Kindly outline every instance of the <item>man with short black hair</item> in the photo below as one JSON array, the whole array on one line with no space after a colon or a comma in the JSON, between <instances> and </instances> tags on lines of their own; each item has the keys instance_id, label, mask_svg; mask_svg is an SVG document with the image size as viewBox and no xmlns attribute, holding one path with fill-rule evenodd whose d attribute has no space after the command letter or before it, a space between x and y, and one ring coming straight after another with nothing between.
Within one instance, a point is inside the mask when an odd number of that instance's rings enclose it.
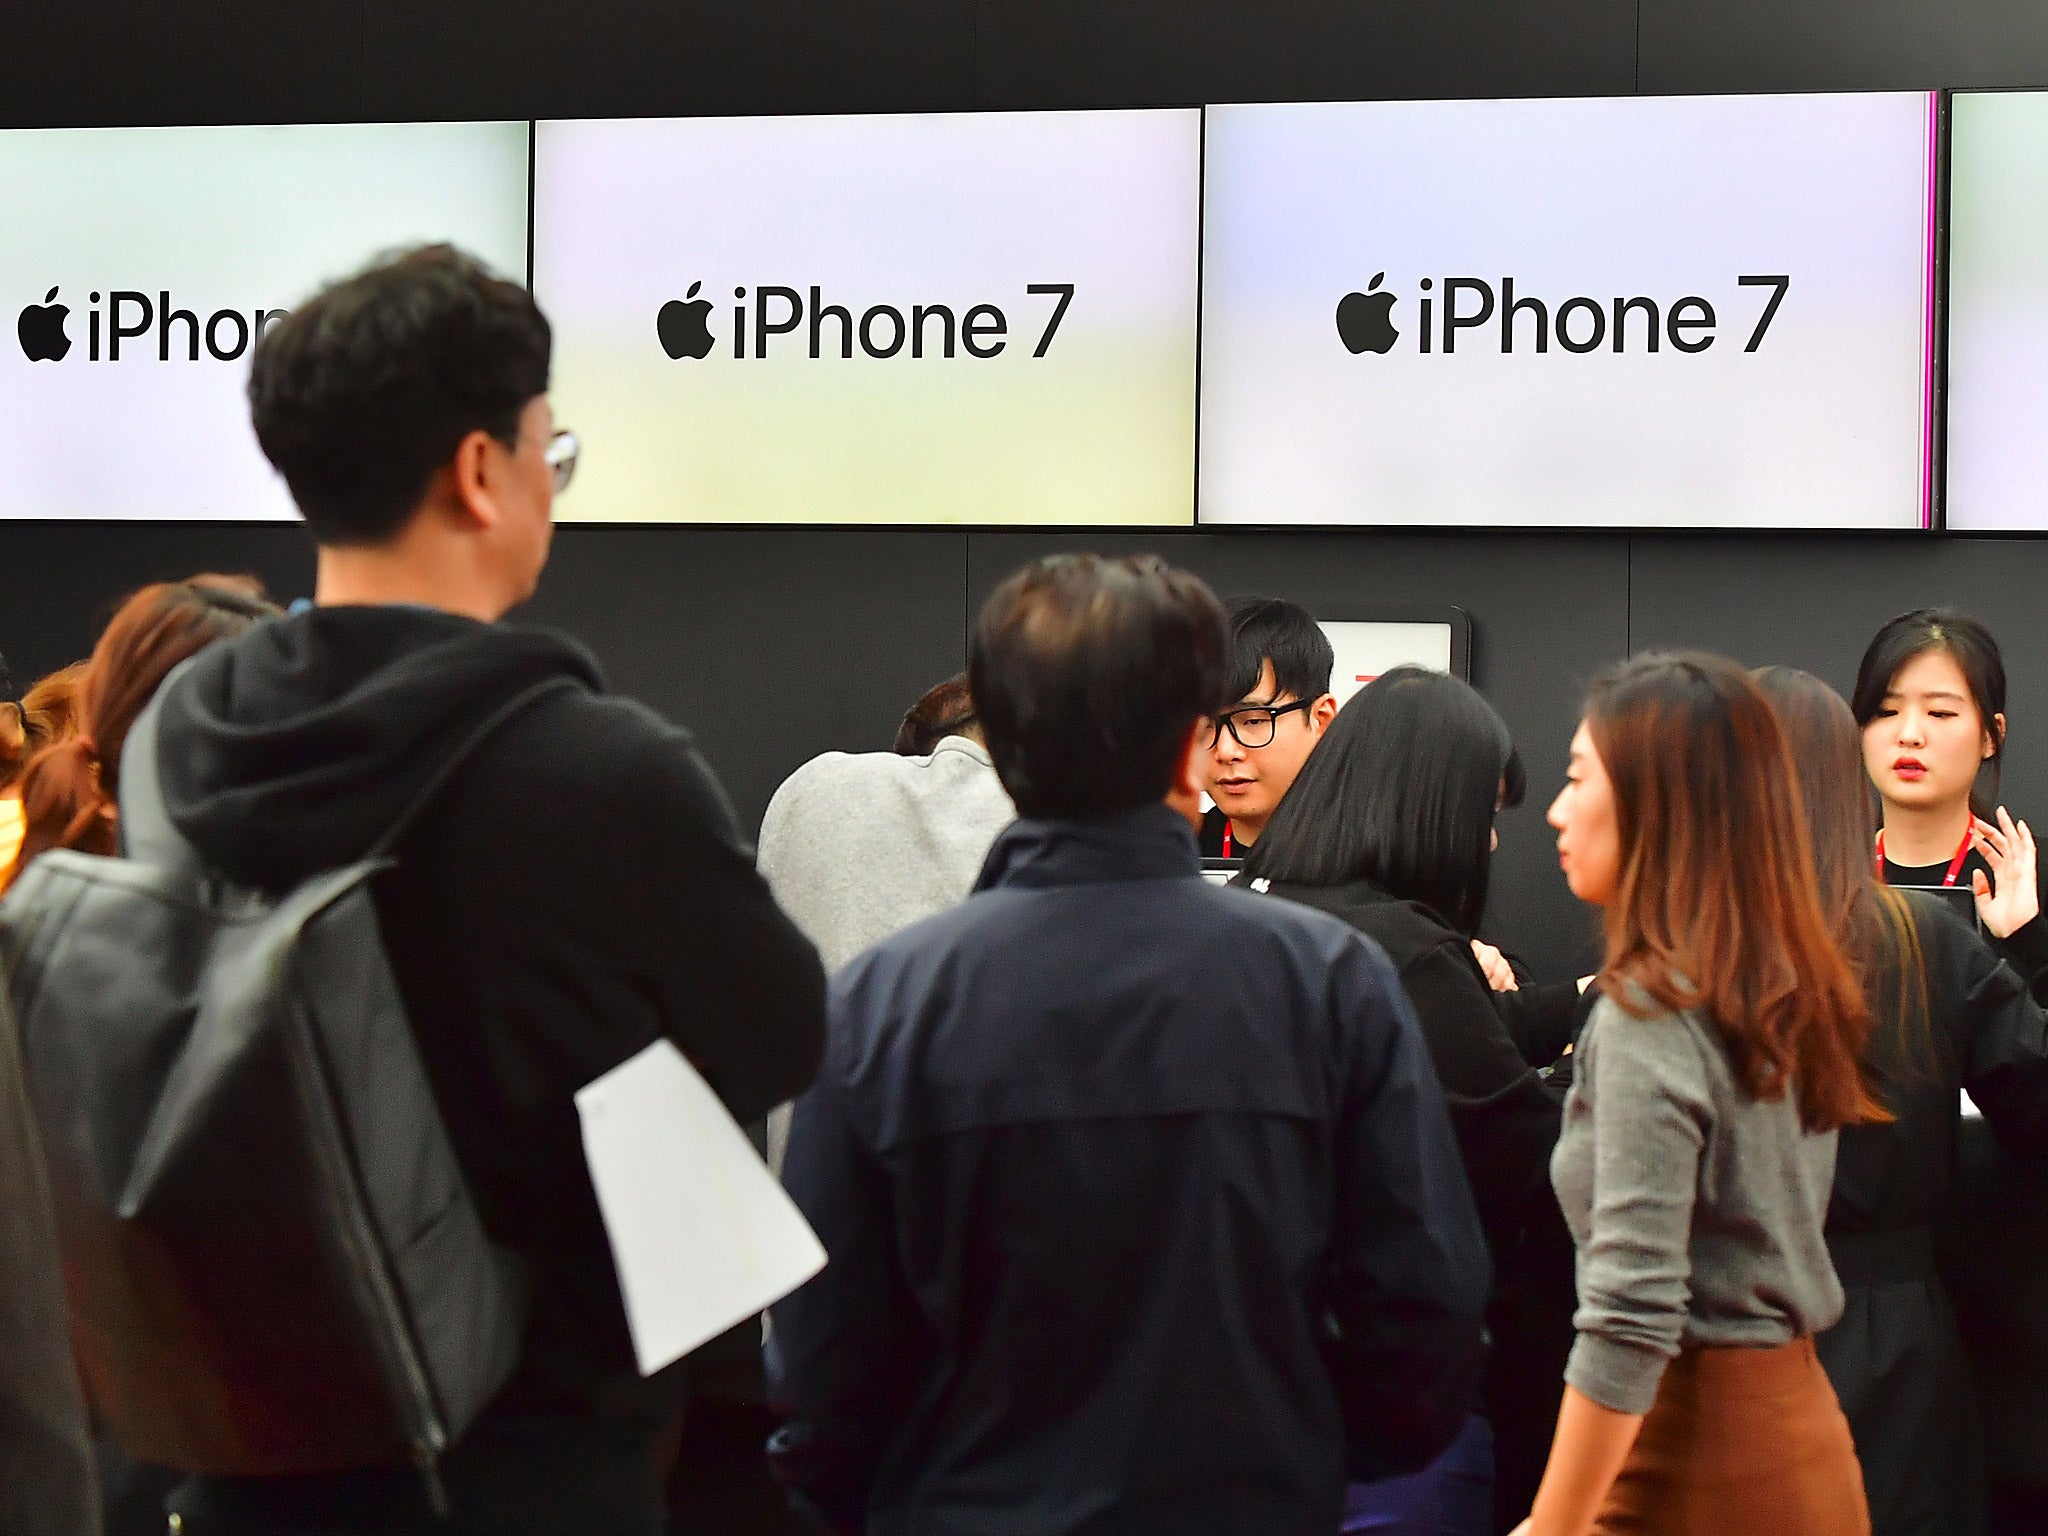
<instances>
[{"instance_id":1,"label":"man with short black hair","mask_svg":"<svg viewBox=\"0 0 2048 1536\"><path fill-rule=\"evenodd\" d=\"M258 439L297 501L318 547L316 605L208 650L171 684L162 702L158 767L171 819L209 865L247 886L280 890L363 855L480 723L543 679L564 683L498 728L433 797L373 889L384 942L450 1141L488 1234L523 1264L533 1295L523 1357L509 1385L441 1464L449 1517L439 1519L410 1467L288 1478L194 1477L172 1496L186 1536L327 1531L485 1536L652 1536L664 1527L657 1439L680 1405L675 1372L640 1381L605 1230L584 1160L574 1092L660 1038L675 1042L741 1120L761 1115L809 1082L823 1042L823 977L815 951L770 898L713 775L680 729L605 689L593 657L565 635L496 622L533 590L548 553L553 498L574 469L576 440L554 424L548 400L550 328L526 290L438 246L384 261L296 309L259 344L248 387Z\"/></svg>"},{"instance_id":2,"label":"man with short black hair","mask_svg":"<svg viewBox=\"0 0 2048 1536\"><path fill-rule=\"evenodd\" d=\"M1229 703L1211 727L1202 784L1215 803L1202 824L1202 851L1206 857L1240 857L1255 843L1339 708L1331 690L1333 648L1317 621L1298 605L1278 598L1248 597L1232 601L1228 621L1231 645Z\"/></svg>"},{"instance_id":3,"label":"man with short black hair","mask_svg":"<svg viewBox=\"0 0 2048 1536\"><path fill-rule=\"evenodd\" d=\"M775 1309L770 1369L792 1417L772 1449L781 1475L836 1531L884 1535L1328 1536L1339 1524L1345 1483L1417 1469L1451 1440L1476 1387L1490 1266L1438 1088L1412 1012L1384 955L1350 928L1299 906L1204 882L1191 826L1165 801L1192 796L1228 671L1223 612L1200 580L1149 557L1056 556L1012 575L983 607L971 645L970 685L997 772L1024 818L1000 835L968 902L876 945L835 976L827 1064L797 1110L784 1178L831 1254L825 1271Z\"/></svg>"}]
</instances>

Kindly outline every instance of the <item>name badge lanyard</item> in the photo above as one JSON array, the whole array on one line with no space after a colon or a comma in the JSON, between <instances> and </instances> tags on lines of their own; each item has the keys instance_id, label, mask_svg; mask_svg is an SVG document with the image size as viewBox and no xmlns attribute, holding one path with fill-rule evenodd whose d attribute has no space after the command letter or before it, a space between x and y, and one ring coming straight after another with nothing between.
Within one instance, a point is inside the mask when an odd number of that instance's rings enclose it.
<instances>
[{"instance_id":1,"label":"name badge lanyard","mask_svg":"<svg viewBox=\"0 0 2048 1536\"><path fill-rule=\"evenodd\" d=\"M1971 845L1971 831L1966 829L1963 839L1949 865L1941 884L1945 889L1956 886ZM1884 879L1884 835L1881 829L1876 837L1875 874L1881 883Z\"/></svg>"}]
</instances>

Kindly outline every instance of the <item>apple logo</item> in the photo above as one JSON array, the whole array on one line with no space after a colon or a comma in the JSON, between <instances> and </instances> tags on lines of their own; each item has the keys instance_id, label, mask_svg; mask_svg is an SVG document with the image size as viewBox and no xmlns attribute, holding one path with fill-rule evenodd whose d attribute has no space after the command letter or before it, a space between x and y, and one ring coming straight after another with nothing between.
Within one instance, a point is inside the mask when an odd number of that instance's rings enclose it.
<instances>
[{"instance_id":1,"label":"apple logo","mask_svg":"<svg viewBox=\"0 0 2048 1536\"><path fill-rule=\"evenodd\" d=\"M60 361L64 359L72 343L64 329L69 307L54 303L59 289L52 287L42 305L30 305L21 311L18 322L18 338L25 356L31 361Z\"/></svg>"},{"instance_id":2,"label":"apple logo","mask_svg":"<svg viewBox=\"0 0 2048 1536\"><path fill-rule=\"evenodd\" d=\"M714 340L706 319L713 306L710 300L696 298L701 285L700 281L692 284L686 296L691 302L671 300L663 305L657 317L657 333L662 347L671 361L683 358L702 359L712 351Z\"/></svg>"},{"instance_id":3,"label":"apple logo","mask_svg":"<svg viewBox=\"0 0 2048 1536\"><path fill-rule=\"evenodd\" d=\"M1397 295L1378 291L1385 275L1382 271L1374 276L1367 292L1349 292L1341 299L1336 310L1336 324L1341 340L1354 356L1368 350L1382 355L1392 348L1399 334L1389 317Z\"/></svg>"}]
</instances>

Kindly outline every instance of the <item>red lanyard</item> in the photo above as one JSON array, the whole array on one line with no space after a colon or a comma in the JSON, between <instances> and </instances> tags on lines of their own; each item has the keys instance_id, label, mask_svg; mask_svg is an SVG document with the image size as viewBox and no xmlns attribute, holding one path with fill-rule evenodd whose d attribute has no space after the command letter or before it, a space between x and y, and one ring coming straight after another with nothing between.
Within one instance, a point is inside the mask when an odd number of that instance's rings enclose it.
<instances>
[{"instance_id":1,"label":"red lanyard","mask_svg":"<svg viewBox=\"0 0 2048 1536\"><path fill-rule=\"evenodd\" d=\"M1971 830L1966 830L1962 841L1949 865L1942 883L1943 888L1956 886L1971 845ZM1885 858L1884 851L1884 835L1882 829L1877 833L1876 844L1875 869L1877 879L1883 883Z\"/></svg>"},{"instance_id":2,"label":"red lanyard","mask_svg":"<svg viewBox=\"0 0 2048 1536\"><path fill-rule=\"evenodd\" d=\"M1233 851L1234 846L1231 823L1226 819L1222 830L1221 857L1229 858L1234 856Z\"/></svg>"}]
</instances>

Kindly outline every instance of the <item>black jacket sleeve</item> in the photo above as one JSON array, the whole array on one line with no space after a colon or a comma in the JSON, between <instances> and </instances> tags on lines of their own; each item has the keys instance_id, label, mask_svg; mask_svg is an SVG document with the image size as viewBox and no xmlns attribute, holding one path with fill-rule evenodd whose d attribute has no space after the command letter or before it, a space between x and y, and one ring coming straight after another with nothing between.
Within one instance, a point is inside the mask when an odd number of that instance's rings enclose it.
<instances>
[{"instance_id":1,"label":"black jacket sleeve","mask_svg":"<svg viewBox=\"0 0 2048 1536\"><path fill-rule=\"evenodd\" d=\"M820 1274L773 1308L767 1360L771 1397L788 1419L769 1445L775 1476L835 1531L862 1531L874 1477L908 1401L919 1365L916 1304L896 1257L896 1228L888 1182L874 1154L863 1144L849 1120L839 1073L832 1063L796 1107L784 1171L784 1184L828 1251L828 1265Z\"/></svg>"},{"instance_id":2,"label":"black jacket sleeve","mask_svg":"<svg viewBox=\"0 0 2048 1536\"><path fill-rule=\"evenodd\" d=\"M646 786L649 835L657 844L646 901L665 921L638 925L652 939L646 959L668 1036L693 1061L736 1119L747 1122L801 1093L815 1075L824 1046L824 970L815 948L777 904L737 829L729 804L707 765L679 732L659 738L659 757L638 780Z\"/></svg>"},{"instance_id":3,"label":"black jacket sleeve","mask_svg":"<svg viewBox=\"0 0 2048 1536\"><path fill-rule=\"evenodd\" d=\"M1961 1122L1950 1211L1942 1239L1947 1279L1982 1403L1986 1454L1993 1480L2033 1486L2048 1484L2048 1330L2040 1300L2048 1283L2048 1182L2040 1175L2048 1145L2048 1021L2019 978L1975 933L1959 932L1950 945L1942 985L1956 1032L1951 1036L1964 1086L1983 1113L1983 1123Z\"/></svg>"},{"instance_id":4,"label":"black jacket sleeve","mask_svg":"<svg viewBox=\"0 0 2048 1536\"><path fill-rule=\"evenodd\" d=\"M2018 974L2036 1000L2048 1006L2048 909L2002 940L1992 940L1993 945Z\"/></svg>"},{"instance_id":5,"label":"black jacket sleeve","mask_svg":"<svg viewBox=\"0 0 2048 1536\"><path fill-rule=\"evenodd\" d=\"M10 1029L0 1030L0 1199L0 1530L11 1536L91 1536L101 1528L96 1478L86 1430L85 1414L73 1365L51 1213L32 1113L23 1087L17 1044Z\"/></svg>"},{"instance_id":6,"label":"black jacket sleeve","mask_svg":"<svg viewBox=\"0 0 2048 1536\"><path fill-rule=\"evenodd\" d=\"M1412 1011L1384 960L1360 941L1339 960L1331 980L1344 1048L1336 1141L1338 1202L1329 1263L1332 1332L1328 1358L1346 1425L1348 1469L1355 1481L1373 1480L1419 1469L1453 1439L1477 1395L1484 1364L1483 1320L1492 1277L1486 1247L1430 1055Z\"/></svg>"},{"instance_id":7,"label":"black jacket sleeve","mask_svg":"<svg viewBox=\"0 0 2048 1536\"><path fill-rule=\"evenodd\" d=\"M1460 940L1451 939L1416 956L1400 973L1442 1087L1477 1207L1496 1261L1505 1264L1532 1201L1550 1201L1549 1160L1561 1127L1561 1100L1526 1061Z\"/></svg>"},{"instance_id":8,"label":"black jacket sleeve","mask_svg":"<svg viewBox=\"0 0 2048 1536\"><path fill-rule=\"evenodd\" d=\"M1590 1011L1590 1001L1573 980L1555 983L1525 984L1514 991L1489 993L1495 1007L1524 1061L1538 1069L1553 1064L1576 1040Z\"/></svg>"},{"instance_id":9,"label":"black jacket sleeve","mask_svg":"<svg viewBox=\"0 0 2048 1536\"><path fill-rule=\"evenodd\" d=\"M2015 971L1992 948L1954 922L1941 963L1945 974L1933 984L1951 1018L1951 1037L1963 1085L2008 1153L2032 1163L2048 1152L2048 1018Z\"/></svg>"}]
</instances>

